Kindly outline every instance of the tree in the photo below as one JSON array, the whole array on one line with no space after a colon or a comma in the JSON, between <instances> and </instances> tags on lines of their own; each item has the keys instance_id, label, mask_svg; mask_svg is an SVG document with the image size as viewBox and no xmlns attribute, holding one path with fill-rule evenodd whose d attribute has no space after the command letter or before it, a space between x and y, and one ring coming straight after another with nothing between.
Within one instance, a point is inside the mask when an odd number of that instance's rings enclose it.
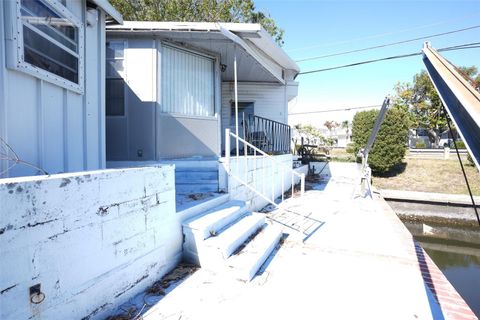
<instances>
[{"instance_id":1,"label":"tree","mask_svg":"<svg viewBox=\"0 0 480 320\"><path fill-rule=\"evenodd\" d=\"M408 130L410 126L410 122L407 108L397 105L393 105L387 112L384 119L377 136L372 149L369 154L368 162L374 174L384 174L401 162L405 155L407 147L408 135ZM379 110L370 110L356 113L352 123L352 135L354 156L360 149L365 147L369 137L373 129L374 123L379 113Z\"/></svg>"},{"instance_id":2,"label":"tree","mask_svg":"<svg viewBox=\"0 0 480 320\"><path fill-rule=\"evenodd\" d=\"M426 71L423 70L414 76L413 83L400 83L395 86L395 93L394 102L398 105L404 106L409 108L413 127L418 128L424 128L428 131L430 140L437 148L440 140L440 134L447 129L446 119L442 102ZM480 87L480 74L475 77L478 71L476 66L464 67L457 68L462 75L476 87Z\"/></svg>"},{"instance_id":3,"label":"tree","mask_svg":"<svg viewBox=\"0 0 480 320\"><path fill-rule=\"evenodd\" d=\"M348 141L349 134L350 124L348 120L344 120L341 124L341 128L345 129L345 131L347 139Z\"/></svg>"},{"instance_id":4,"label":"tree","mask_svg":"<svg viewBox=\"0 0 480 320\"><path fill-rule=\"evenodd\" d=\"M253 0L110 0L111 4L122 14L125 20L152 21L170 21L213 22L230 22L259 23L275 40L279 45L283 45L284 30L279 28L269 14L256 10Z\"/></svg>"},{"instance_id":5,"label":"tree","mask_svg":"<svg viewBox=\"0 0 480 320\"><path fill-rule=\"evenodd\" d=\"M315 127L311 125L307 124L306 125L302 124L297 124L293 127L298 131L298 133L308 139L314 141L312 140L318 139L322 142L324 138L320 131Z\"/></svg>"},{"instance_id":6,"label":"tree","mask_svg":"<svg viewBox=\"0 0 480 320\"><path fill-rule=\"evenodd\" d=\"M478 68L475 66L472 66L468 67L461 67L457 68L457 69L464 78L466 80L478 91L480 92L480 73L478 72Z\"/></svg>"},{"instance_id":7,"label":"tree","mask_svg":"<svg viewBox=\"0 0 480 320\"><path fill-rule=\"evenodd\" d=\"M331 120L333 121L326 121L324 124L325 127L330 131L330 135L332 134L332 130L337 129L335 128L339 127L339 123L335 121Z\"/></svg>"}]
</instances>

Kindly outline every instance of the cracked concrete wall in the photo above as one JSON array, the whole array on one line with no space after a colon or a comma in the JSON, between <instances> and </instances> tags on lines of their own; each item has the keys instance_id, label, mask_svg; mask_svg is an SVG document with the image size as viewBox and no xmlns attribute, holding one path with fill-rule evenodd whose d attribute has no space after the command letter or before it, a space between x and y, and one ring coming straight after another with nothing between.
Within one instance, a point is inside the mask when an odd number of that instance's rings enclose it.
<instances>
[{"instance_id":1,"label":"cracked concrete wall","mask_svg":"<svg viewBox=\"0 0 480 320\"><path fill-rule=\"evenodd\" d=\"M37 177L0 179L0 319L67 319L74 318L97 319L104 317L110 310L156 281L178 264L181 258L182 242L182 233L180 221L176 215L175 203L174 166L166 165L154 167L107 170ZM46 298L39 304L30 303L29 287L39 284Z\"/></svg>"},{"instance_id":2,"label":"cracked concrete wall","mask_svg":"<svg viewBox=\"0 0 480 320\"><path fill-rule=\"evenodd\" d=\"M232 174L238 177L260 192L268 198L272 199L272 192L275 198L281 196L282 192L282 182L284 193L291 188L292 173L285 168L292 168L293 158L291 154L281 155L273 156L276 162L258 157L249 156L246 160L242 155L238 159L234 156L230 158L230 165ZM231 199L241 200L249 202L249 210L259 210L268 204L267 201L233 177L228 177L228 181L225 167L226 163L225 158L221 158L219 169L219 186L220 190L227 190L230 195ZM294 175L294 184L298 183L300 179ZM300 171L296 170L299 173L305 173L303 166Z\"/></svg>"}]
</instances>

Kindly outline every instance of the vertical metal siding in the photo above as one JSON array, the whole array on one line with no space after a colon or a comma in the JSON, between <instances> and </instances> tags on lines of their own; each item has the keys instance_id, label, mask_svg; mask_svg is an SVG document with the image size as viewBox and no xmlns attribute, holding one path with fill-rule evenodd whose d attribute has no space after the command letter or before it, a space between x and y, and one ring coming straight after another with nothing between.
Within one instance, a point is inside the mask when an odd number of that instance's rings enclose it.
<instances>
[{"instance_id":1,"label":"vertical metal siding","mask_svg":"<svg viewBox=\"0 0 480 320\"><path fill-rule=\"evenodd\" d=\"M165 45L164 44L162 58L162 69L163 71L161 84L162 98L162 112L174 114L178 114L198 116L213 116L215 111L214 108L214 60L206 57Z\"/></svg>"},{"instance_id":2,"label":"vertical metal siding","mask_svg":"<svg viewBox=\"0 0 480 320\"><path fill-rule=\"evenodd\" d=\"M6 132L6 123L4 119L6 119L6 110L5 106L6 94L7 94L5 78L6 76L6 72L4 66L6 65L5 56L5 33L3 19L1 24L0 22L0 135L3 139L7 139ZM6 171L8 164L5 160L0 159L0 172ZM0 17L4 17L3 3L0 3ZM0 174L0 179L2 176Z\"/></svg>"},{"instance_id":3,"label":"vertical metal siding","mask_svg":"<svg viewBox=\"0 0 480 320\"><path fill-rule=\"evenodd\" d=\"M85 27L87 54L85 58L86 67L85 75L88 80L85 95L81 95L44 81L21 72L6 68L4 57L5 53L4 26L2 21L0 28L0 79L0 108L0 136L6 140L18 154L20 158L41 167L50 173L69 172L102 168L102 122L100 118L104 109L103 103L100 98L104 89L102 72L104 65L104 59L97 59L104 44L102 38L104 19L99 19L98 23L94 26ZM85 0L81 1L68 1L67 6L70 11L83 21L86 8ZM36 170L17 164L8 174L3 174L0 178L7 177L31 175L36 174ZM0 16L3 17L4 1L0 1ZM4 161L0 171L7 167Z\"/></svg>"}]
</instances>

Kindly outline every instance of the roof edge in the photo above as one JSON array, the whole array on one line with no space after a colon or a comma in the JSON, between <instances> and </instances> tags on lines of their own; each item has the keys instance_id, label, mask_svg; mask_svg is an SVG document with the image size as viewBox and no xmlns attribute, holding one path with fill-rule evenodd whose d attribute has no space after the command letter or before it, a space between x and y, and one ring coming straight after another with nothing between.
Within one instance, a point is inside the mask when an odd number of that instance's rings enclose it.
<instances>
[{"instance_id":1,"label":"roof edge","mask_svg":"<svg viewBox=\"0 0 480 320\"><path fill-rule=\"evenodd\" d=\"M108 0L87 0L93 3L105 11L113 20L119 24L123 24L123 18L121 14L110 4Z\"/></svg>"},{"instance_id":2,"label":"roof edge","mask_svg":"<svg viewBox=\"0 0 480 320\"><path fill-rule=\"evenodd\" d=\"M226 30L245 41L246 40L255 46L268 57L268 56L284 69L292 70L296 74L300 73L300 68L281 47L277 44L266 30L259 23L243 23L189 22L174 22L134 21L125 21L123 25L107 26L107 31L186 31L201 31L206 32ZM249 34L253 35L250 38Z\"/></svg>"}]
</instances>

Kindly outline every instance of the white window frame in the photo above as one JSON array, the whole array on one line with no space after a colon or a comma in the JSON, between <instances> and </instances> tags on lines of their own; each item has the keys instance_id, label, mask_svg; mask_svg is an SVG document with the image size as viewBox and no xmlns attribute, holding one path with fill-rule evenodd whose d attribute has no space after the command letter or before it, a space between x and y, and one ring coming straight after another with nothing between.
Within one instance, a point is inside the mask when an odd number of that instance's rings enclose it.
<instances>
[{"instance_id":1,"label":"white window frame","mask_svg":"<svg viewBox=\"0 0 480 320\"><path fill-rule=\"evenodd\" d=\"M107 58L105 53L105 68L107 68L107 60L123 60L123 74L119 74L119 77L110 76L106 74L105 81L112 79L123 79L124 83L124 104L123 108L124 112L123 115L106 115L106 117L111 118L127 118L127 110L128 106L127 99L127 86L128 86L126 78L127 58L126 58L128 46L128 42L126 39L116 38L107 38L106 42L116 42L123 43L123 58ZM105 50L107 49L105 42Z\"/></svg>"},{"instance_id":2,"label":"white window frame","mask_svg":"<svg viewBox=\"0 0 480 320\"><path fill-rule=\"evenodd\" d=\"M57 0L40 0L46 5L62 17L67 19L78 28L78 53L73 54L78 58L78 84L69 80L33 65L25 61L24 56L23 25L21 17L21 0L15 0L15 2L11 1L5 2L13 6L6 12L14 13L15 21L11 21L10 24L13 29L12 41L7 41L7 44L14 47L9 48L10 55L7 58L9 67L28 74L35 77L49 82L80 94L84 94L84 24L67 9L62 3ZM42 35L53 43L63 49L65 47L53 38ZM72 54L72 50L66 50Z\"/></svg>"},{"instance_id":3,"label":"white window frame","mask_svg":"<svg viewBox=\"0 0 480 320\"><path fill-rule=\"evenodd\" d=\"M163 108L160 108L160 115L166 115L181 118L197 119L201 119L212 120L217 118L217 110L216 101L218 92L216 85L216 80L217 75L216 68L218 57L212 54L211 54L177 44L177 43L166 40L163 40L160 42L161 46L161 57L162 61L160 61L161 68L161 72L159 74L160 81L164 81L163 76L163 51L164 47L169 47L195 55L210 59L213 61L213 89L214 93L213 102L213 114L208 116L199 115L195 115L173 112L164 111ZM164 97L159 94L160 100Z\"/></svg>"}]
</instances>

